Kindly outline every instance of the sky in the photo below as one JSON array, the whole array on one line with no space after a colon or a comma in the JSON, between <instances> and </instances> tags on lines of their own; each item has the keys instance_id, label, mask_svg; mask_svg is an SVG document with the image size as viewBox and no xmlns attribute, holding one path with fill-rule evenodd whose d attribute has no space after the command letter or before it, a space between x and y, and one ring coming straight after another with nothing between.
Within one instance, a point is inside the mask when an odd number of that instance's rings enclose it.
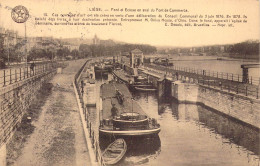
<instances>
[{"instance_id":1,"label":"sky","mask_svg":"<svg viewBox=\"0 0 260 166\"><path fill-rule=\"evenodd\" d=\"M24 24L19 24L14 22L11 17L11 11L6 8L7 7L13 8L18 5L23 5L28 9L31 16L26 23L27 35L30 36L51 36L55 38L79 38L88 39L93 38L95 34L101 39L111 39L130 43L147 44L158 46L179 46L183 47L207 45L220 44L227 44L236 43L251 39L259 39L259 0L170 0L40 0L0 0L0 26L9 29L17 31L22 36L24 36L25 30ZM204 15L218 15L216 14L231 15L237 14L239 15L247 15L247 23L243 24L237 24L233 27L183 27L165 26L164 23L154 23L150 22L134 23L123 22L122 26L63 26L57 26L35 25L35 17L42 17L43 13L47 13L49 16L53 14L68 14L66 13L94 14L88 11L88 9L93 7L102 8L103 11L99 14L128 14L124 12L110 12L111 8L126 8L139 9L148 8L151 10L152 8L169 9L187 9L189 13L172 13L175 14ZM148 14L154 14L154 13L149 12ZM155 15L160 13L156 12Z\"/></svg>"}]
</instances>

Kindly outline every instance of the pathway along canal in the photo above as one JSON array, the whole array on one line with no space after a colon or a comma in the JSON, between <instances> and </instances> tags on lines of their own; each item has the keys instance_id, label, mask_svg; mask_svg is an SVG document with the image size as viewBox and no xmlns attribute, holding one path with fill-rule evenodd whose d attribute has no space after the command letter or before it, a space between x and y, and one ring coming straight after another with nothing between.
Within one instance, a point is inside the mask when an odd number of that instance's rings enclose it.
<instances>
[{"instance_id":1,"label":"pathway along canal","mask_svg":"<svg viewBox=\"0 0 260 166\"><path fill-rule=\"evenodd\" d=\"M200 166L204 165L217 166L259 166L260 144L259 130L247 126L239 122L202 106L191 104L180 104L171 101L158 104L158 101L155 93L136 93L138 92L132 94L147 114L151 117L157 119L161 126L161 132L159 133L159 137L149 138L141 138L126 140L130 143L125 158L116 165L119 166L136 165L169 166ZM100 139L103 148L106 146L112 141L106 138ZM97 79L97 94L102 80ZM95 109L89 111L95 114L92 118L93 121L96 116ZM102 82L107 82L108 80L103 79ZM110 74L108 78L111 78Z\"/></svg>"}]
</instances>

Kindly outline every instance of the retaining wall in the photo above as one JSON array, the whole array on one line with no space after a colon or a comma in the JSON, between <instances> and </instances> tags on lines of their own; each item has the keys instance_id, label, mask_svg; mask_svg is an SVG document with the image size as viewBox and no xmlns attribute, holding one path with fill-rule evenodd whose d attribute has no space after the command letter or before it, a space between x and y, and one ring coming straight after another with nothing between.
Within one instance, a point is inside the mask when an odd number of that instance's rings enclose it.
<instances>
[{"instance_id":1,"label":"retaining wall","mask_svg":"<svg viewBox=\"0 0 260 166\"><path fill-rule=\"evenodd\" d=\"M6 151L6 145L16 130L16 129L21 121L23 116L27 109L34 100L38 91L41 87L43 83L51 79L56 73L56 68L34 76L16 83L7 86L0 89L0 146L1 152L0 162L1 166L7 164L5 163Z\"/></svg>"},{"instance_id":2,"label":"retaining wall","mask_svg":"<svg viewBox=\"0 0 260 166\"><path fill-rule=\"evenodd\" d=\"M246 123L250 125L255 127L260 128L260 100L258 99L251 98L248 96L244 96L234 93L206 86L196 84L184 83L180 83L176 82L172 84L172 96L176 99L181 103L197 103L211 108L219 112Z\"/></svg>"},{"instance_id":3,"label":"retaining wall","mask_svg":"<svg viewBox=\"0 0 260 166\"><path fill-rule=\"evenodd\" d=\"M260 101L257 99L252 98L243 96L241 95L223 91L216 89L204 86L199 86L198 93L198 102L232 117L240 120L255 127L260 128Z\"/></svg>"}]
</instances>

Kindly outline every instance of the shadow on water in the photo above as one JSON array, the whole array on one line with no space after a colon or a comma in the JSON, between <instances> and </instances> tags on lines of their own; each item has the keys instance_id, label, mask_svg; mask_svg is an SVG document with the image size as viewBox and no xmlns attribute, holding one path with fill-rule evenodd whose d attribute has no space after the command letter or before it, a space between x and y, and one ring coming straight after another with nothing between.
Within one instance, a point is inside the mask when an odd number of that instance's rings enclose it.
<instances>
[{"instance_id":1,"label":"shadow on water","mask_svg":"<svg viewBox=\"0 0 260 166\"><path fill-rule=\"evenodd\" d=\"M160 139L158 135L155 135L151 136L140 136L136 137L130 136L117 137L109 136L101 136L99 137L100 145L101 150L104 151L107 146L113 142L118 138L123 138L126 142L127 146L127 150L125 156L120 162L115 165L119 166L138 165L146 163L152 158L154 159L155 158L159 155L160 151L161 144Z\"/></svg>"},{"instance_id":2,"label":"shadow on water","mask_svg":"<svg viewBox=\"0 0 260 166\"><path fill-rule=\"evenodd\" d=\"M259 129L250 126L245 124L242 122L235 119L233 119L227 116L222 115L216 111L211 109L200 106L198 106L198 108L199 122L200 122L205 125L214 130L215 133L220 134L231 142L244 147L257 155L260 155L260 134Z\"/></svg>"}]
</instances>

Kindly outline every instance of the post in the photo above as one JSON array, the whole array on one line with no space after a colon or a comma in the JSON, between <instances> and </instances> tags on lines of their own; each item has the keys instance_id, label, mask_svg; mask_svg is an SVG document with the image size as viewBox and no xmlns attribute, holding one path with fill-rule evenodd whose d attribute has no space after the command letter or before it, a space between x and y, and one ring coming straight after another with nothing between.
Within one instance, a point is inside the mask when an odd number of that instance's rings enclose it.
<instances>
[{"instance_id":1,"label":"post","mask_svg":"<svg viewBox=\"0 0 260 166\"><path fill-rule=\"evenodd\" d=\"M20 82L21 80L21 67L20 69Z\"/></svg>"},{"instance_id":2,"label":"post","mask_svg":"<svg viewBox=\"0 0 260 166\"><path fill-rule=\"evenodd\" d=\"M95 142L95 145L96 149L95 147L96 152L95 150L96 154L95 152L96 156L96 162L98 162L98 153L97 142Z\"/></svg>"},{"instance_id":3,"label":"post","mask_svg":"<svg viewBox=\"0 0 260 166\"><path fill-rule=\"evenodd\" d=\"M17 72L15 68L15 82L17 82Z\"/></svg>"},{"instance_id":4,"label":"post","mask_svg":"<svg viewBox=\"0 0 260 166\"><path fill-rule=\"evenodd\" d=\"M90 121L89 128L89 132L90 136L89 136L91 139L91 123Z\"/></svg>"},{"instance_id":5,"label":"post","mask_svg":"<svg viewBox=\"0 0 260 166\"><path fill-rule=\"evenodd\" d=\"M257 90L256 99L258 99L259 88L257 86Z\"/></svg>"},{"instance_id":6,"label":"post","mask_svg":"<svg viewBox=\"0 0 260 166\"><path fill-rule=\"evenodd\" d=\"M24 75L24 80L26 76L26 71L24 67L23 73L24 73L23 77Z\"/></svg>"},{"instance_id":7,"label":"post","mask_svg":"<svg viewBox=\"0 0 260 166\"><path fill-rule=\"evenodd\" d=\"M24 26L25 26L25 57L26 57L26 67L27 67L27 34L26 34L26 22L24 22ZM27 72L27 78L28 78L28 72ZM27 71L28 71L28 70Z\"/></svg>"},{"instance_id":8,"label":"post","mask_svg":"<svg viewBox=\"0 0 260 166\"><path fill-rule=\"evenodd\" d=\"M246 97L248 94L247 89L248 89L246 85Z\"/></svg>"},{"instance_id":9,"label":"post","mask_svg":"<svg viewBox=\"0 0 260 166\"><path fill-rule=\"evenodd\" d=\"M12 79L11 68L10 71L10 85L12 83Z\"/></svg>"},{"instance_id":10,"label":"post","mask_svg":"<svg viewBox=\"0 0 260 166\"><path fill-rule=\"evenodd\" d=\"M6 84L6 75L5 71L7 70L4 70L4 77L3 75L4 79L4 87Z\"/></svg>"},{"instance_id":11,"label":"post","mask_svg":"<svg viewBox=\"0 0 260 166\"><path fill-rule=\"evenodd\" d=\"M92 148L94 148L94 131L92 131L92 137L91 141L92 145Z\"/></svg>"}]
</instances>

